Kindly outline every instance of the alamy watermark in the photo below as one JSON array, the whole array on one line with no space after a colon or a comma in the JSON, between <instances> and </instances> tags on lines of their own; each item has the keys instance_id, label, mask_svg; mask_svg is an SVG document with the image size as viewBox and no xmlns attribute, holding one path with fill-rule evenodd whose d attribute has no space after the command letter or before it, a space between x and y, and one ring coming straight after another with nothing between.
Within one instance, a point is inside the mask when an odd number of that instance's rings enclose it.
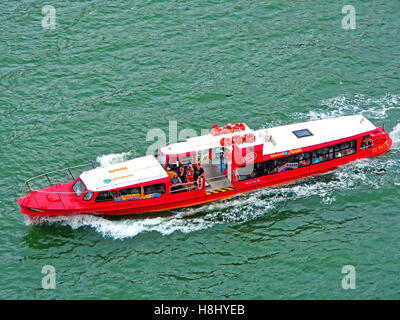
<instances>
[{"instance_id":1,"label":"alamy watermark","mask_svg":"<svg viewBox=\"0 0 400 320\"><path fill-rule=\"evenodd\" d=\"M341 23L344 30L349 30L356 29L356 11L354 6L350 5L346 5L342 7L342 14L346 14L342 19Z\"/></svg>"},{"instance_id":2,"label":"alamy watermark","mask_svg":"<svg viewBox=\"0 0 400 320\"><path fill-rule=\"evenodd\" d=\"M56 27L56 10L53 6L49 5L46 5L42 7L42 13L44 16L42 19L41 23L43 28L46 29L55 29Z\"/></svg>"},{"instance_id":3,"label":"alamy watermark","mask_svg":"<svg viewBox=\"0 0 400 320\"><path fill-rule=\"evenodd\" d=\"M356 289L356 271L354 266L350 265L345 265L344 267L343 265L341 272L342 274L346 274L342 279L341 286L342 284L342 288L346 290L351 289Z\"/></svg>"},{"instance_id":4,"label":"alamy watermark","mask_svg":"<svg viewBox=\"0 0 400 320\"><path fill-rule=\"evenodd\" d=\"M42 288L46 290L51 289L56 289L56 271L54 266L50 265L47 265L43 266L41 273L46 275L42 278Z\"/></svg>"}]
</instances>

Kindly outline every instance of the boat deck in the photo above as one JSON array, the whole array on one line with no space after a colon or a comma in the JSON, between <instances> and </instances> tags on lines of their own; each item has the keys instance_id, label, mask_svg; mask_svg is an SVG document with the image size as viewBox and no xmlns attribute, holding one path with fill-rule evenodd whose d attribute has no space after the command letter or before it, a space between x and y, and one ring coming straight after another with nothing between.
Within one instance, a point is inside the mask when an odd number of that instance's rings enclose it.
<instances>
[{"instance_id":1,"label":"boat deck","mask_svg":"<svg viewBox=\"0 0 400 320\"><path fill-rule=\"evenodd\" d=\"M220 168L217 166L213 164L203 164L202 166L204 170L204 174L206 182L206 191L209 191L223 188L232 187L233 187L232 183L230 182L226 176L222 174Z\"/></svg>"}]
</instances>

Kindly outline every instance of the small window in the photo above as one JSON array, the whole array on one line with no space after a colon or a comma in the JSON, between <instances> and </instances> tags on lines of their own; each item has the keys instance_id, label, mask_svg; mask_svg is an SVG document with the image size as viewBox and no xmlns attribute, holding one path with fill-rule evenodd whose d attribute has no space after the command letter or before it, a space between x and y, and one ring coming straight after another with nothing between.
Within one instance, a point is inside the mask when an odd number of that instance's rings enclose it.
<instances>
[{"instance_id":1,"label":"small window","mask_svg":"<svg viewBox=\"0 0 400 320\"><path fill-rule=\"evenodd\" d=\"M265 161L264 163L265 169L265 175L273 174L278 173L284 172L284 171L288 170L288 159L287 157L283 157L277 159Z\"/></svg>"},{"instance_id":2,"label":"small window","mask_svg":"<svg viewBox=\"0 0 400 320\"><path fill-rule=\"evenodd\" d=\"M311 164L311 153L309 152L304 152L306 153L301 153L290 156L289 157L289 169L294 169L303 167L307 166Z\"/></svg>"},{"instance_id":3,"label":"small window","mask_svg":"<svg viewBox=\"0 0 400 320\"><path fill-rule=\"evenodd\" d=\"M352 141L345 142L337 145L335 147L335 158L339 158L356 153L356 140L352 140Z\"/></svg>"},{"instance_id":4,"label":"small window","mask_svg":"<svg viewBox=\"0 0 400 320\"><path fill-rule=\"evenodd\" d=\"M104 192L100 192L97 196L95 200L95 202L101 202L110 201L114 200L117 196L117 192L115 191L106 191Z\"/></svg>"},{"instance_id":5,"label":"small window","mask_svg":"<svg viewBox=\"0 0 400 320\"><path fill-rule=\"evenodd\" d=\"M373 147L374 143L374 142L371 137L372 136L368 135L363 137L360 147L360 150L365 150L370 148Z\"/></svg>"},{"instance_id":6,"label":"small window","mask_svg":"<svg viewBox=\"0 0 400 320\"><path fill-rule=\"evenodd\" d=\"M327 147L315 150L312 153L312 164L315 164L331 160L334 158L334 150L333 146L331 147Z\"/></svg>"},{"instance_id":7,"label":"small window","mask_svg":"<svg viewBox=\"0 0 400 320\"><path fill-rule=\"evenodd\" d=\"M119 190L119 196L124 196L128 195L139 194L140 196L141 192L141 188L139 187L133 187L135 188L131 188L123 189Z\"/></svg>"},{"instance_id":8,"label":"small window","mask_svg":"<svg viewBox=\"0 0 400 320\"><path fill-rule=\"evenodd\" d=\"M178 160L176 156L170 156L168 157L167 170L170 171L176 171L178 168L178 164L177 166Z\"/></svg>"},{"instance_id":9,"label":"small window","mask_svg":"<svg viewBox=\"0 0 400 320\"><path fill-rule=\"evenodd\" d=\"M246 180L262 176L263 174L263 162L259 163L251 164L243 166L242 166L238 168L239 181Z\"/></svg>"},{"instance_id":10,"label":"small window","mask_svg":"<svg viewBox=\"0 0 400 320\"><path fill-rule=\"evenodd\" d=\"M301 138L309 136L310 136L314 135L307 129L303 129L299 130L292 131L296 136L297 138Z\"/></svg>"},{"instance_id":11,"label":"small window","mask_svg":"<svg viewBox=\"0 0 400 320\"><path fill-rule=\"evenodd\" d=\"M179 160L180 160L180 164L185 165L189 164L193 164L195 162L194 159L194 154L188 154L190 155L181 156Z\"/></svg>"},{"instance_id":12,"label":"small window","mask_svg":"<svg viewBox=\"0 0 400 320\"><path fill-rule=\"evenodd\" d=\"M157 185L144 186L144 195L157 194L161 194L165 193L165 184L155 184Z\"/></svg>"},{"instance_id":13,"label":"small window","mask_svg":"<svg viewBox=\"0 0 400 320\"><path fill-rule=\"evenodd\" d=\"M85 201L90 201L92 198L94 193L92 191L88 191L90 192L87 192L83 198Z\"/></svg>"},{"instance_id":14,"label":"small window","mask_svg":"<svg viewBox=\"0 0 400 320\"><path fill-rule=\"evenodd\" d=\"M79 179L73 186L72 188L77 197L79 198L81 194L83 194L85 192L86 188L82 181Z\"/></svg>"}]
</instances>

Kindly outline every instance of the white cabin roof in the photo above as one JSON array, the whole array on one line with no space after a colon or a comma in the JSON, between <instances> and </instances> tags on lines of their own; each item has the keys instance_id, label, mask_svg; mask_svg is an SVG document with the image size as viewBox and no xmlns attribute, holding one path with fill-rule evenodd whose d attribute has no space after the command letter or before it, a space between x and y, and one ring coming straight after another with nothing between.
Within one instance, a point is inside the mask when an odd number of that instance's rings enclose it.
<instances>
[{"instance_id":1,"label":"white cabin roof","mask_svg":"<svg viewBox=\"0 0 400 320\"><path fill-rule=\"evenodd\" d=\"M245 130L243 131L226 134L219 135L217 136L213 136L210 134L189 138L186 141L172 144L163 147L162 146L160 150L163 154L168 155L173 155L197 151L219 147L221 147L220 142L221 138L226 137L231 137L237 135L243 135L247 133L256 133L245 124ZM243 144L248 146L250 144Z\"/></svg>"},{"instance_id":2,"label":"white cabin roof","mask_svg":"<svg viewBox=\"0 0 400 320\"><path fill-rule=\"evenodd\" d=\"M83 172L80 177L86 186L88 190L95 191L101 191L128 186L131 185L168 177L167 173L154 156L150 155L148 156L142 157L110 165L97 168Z\"/></svg>"},{"instance_id":3,"label":"white cabin roof","mask_svg":"<svg viewBox=\"0 0 400 320\"><path fill-rule=\"evenodd\" d=\"M245 148L257 145L263 144L263 155L281 152L293 149L301 148L341 139L363 133L369 131L375 130L377 127L362 115L352 115L350 116L345 116L304 122L253 131L246 125L246 131L238 132L216 136L210 134L190 138L185 141L165 146L160 149L163 154L168 155L173 155L202 150L220 147L220 141L222 137L231 137L235 135L243 135L247 133L254 133L256 138L253 143L244 143L237 146L240 148ZM311 136L299 138L292 131L307 129L313 134Z\"/></svg>"},{"instance_id":4,"label":"white cabin roof","mask_svg":"<svg viewBox=\"0 0 400 320\"><path fill-rule=\"evenodd\" d=\"M312 121L292 124L266 129L257 130L255 135L264 136L263 154L266 155L298 148L301 148L324 143L350 137L369 131L375 130L377 127L362 115L354 115L350 116L346 116ZM292 131L307 129L313 134L310 136L299 138ZM272 139L268 139L268 137L272 137Z\"/></svg>"}]
</instances>

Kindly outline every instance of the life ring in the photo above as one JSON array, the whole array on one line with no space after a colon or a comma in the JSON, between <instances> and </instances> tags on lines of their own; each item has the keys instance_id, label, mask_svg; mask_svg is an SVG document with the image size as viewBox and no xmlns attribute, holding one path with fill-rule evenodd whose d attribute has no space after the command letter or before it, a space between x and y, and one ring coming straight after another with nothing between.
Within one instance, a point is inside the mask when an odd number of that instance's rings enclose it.
<instances>
[{"instance_id":1,"label":"life ring","mask_svg":"<svg viewBox=\"0 0 400 320\"><path fill-rule=\"evenodd\" d=\"M231 146L232 144L232 138L228 137L224 138L221 138L220 141L220 145L224 147L227 146Z\"/></svg>"},{"instance_id":2,"label":"life ring","mask_svg":"<svg viewBox=\"0 0 400 320\"><path fill-rule=\"evenodd\" d=\"M232 144L236 144L237 145L242 144L244 139L243 136L237 135L235 136L233 136L232 139Z\"/></svg>"},{"instance_id":3,"label":"life ring","mask_svg":"<svg viewBox=\"0 0 400 320\"><path fill-rule=\"evenodd\" d=\"M246 135L245 133L244 139L246 143L251 143L255 141L255 135L252 133L247 133Z\"/></svg>"},{"instance_id":4,"label":"life ring","mask_svg":"<svg viewBox=\"0 0 400 320\"><path fill-rule=\"evenodd\" d=\"M197 182L197 186L200 191L203 187L203 177L198 177Z\"/></svg>"},{"instance_id":5,"label":"life ring","mask_svg":"<svg viewBox=\"0 0 400 320\"><path fill-rule=\"evenodd\" d=\"M213 127L211 130L211 135L213 136L217 136L222 134L221 129L217 127Z\"/></svg>"},{"instance_id":6,"label":"life ring","mask_svg":"<svg viewBox=\"0 0 400 320\"><path fill-rule=\"evenodd\" d=\"M239 179L238 171L237 167L234 171L233 169L233 177L234 181L238 181Z\"/></svg>"},{"instance_id":7,"label":"life ring","mask_svg":"<svg viewBox=\"0 0 400 320\"><path fill-rule=\"evenodd\" d=\"M226 150L225 153L225 157L228 162L232 160L232 152L230 150Z\"/></svg>"},{"instance_id":8,"label":"life ring","mask_svg":"<svg viewBox=\"0 0 400 320\"><path fill-rule=\"evenodd\" d=\"M227 126L224 126L222 129L222 133L225 134L233 133L232 132L232 128Z\"/></svg>"}]
</instances>

